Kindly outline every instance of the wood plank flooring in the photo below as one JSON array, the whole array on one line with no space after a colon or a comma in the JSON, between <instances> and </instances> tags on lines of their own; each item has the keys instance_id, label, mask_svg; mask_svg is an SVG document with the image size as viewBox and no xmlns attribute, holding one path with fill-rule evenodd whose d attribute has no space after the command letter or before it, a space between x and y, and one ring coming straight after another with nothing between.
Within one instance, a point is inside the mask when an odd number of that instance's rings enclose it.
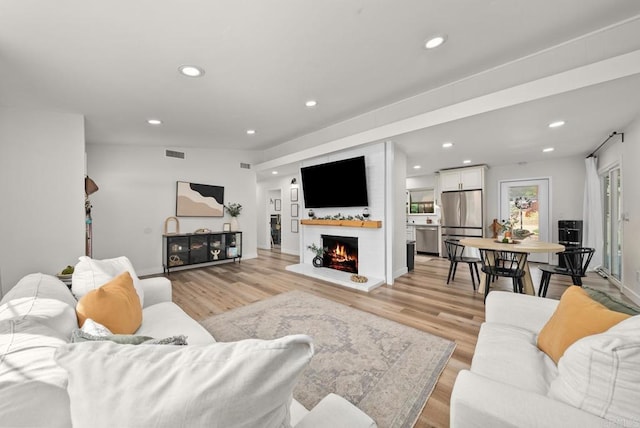
<instances>
[{"instance_id":1,"label":"wood plank flooring","mask_svg":"<svg viewBox=\"0 0 640 428\"><path fill-rule=\"evenodd\" d=\"M445 259L416 256L415 270L397 279L393 287L383 286L367 293L345 288L326 282L286 271L285 266L298 263L298 257L259 249L259 258L209 267L173 272L170 276L173 286L173 301L192 317L199 321L235 308L250 304L290 290L302 290L403 324L457 342L456 350L444 371L415 426L420 427L449 427L449 400L457 372L470 366L480 325L484 320L483 296L473 291L469 272L466 265L459 265L455 281L446 285L449 262ZM571 282L566 277L554 275L549 288L548 297L557 299ZM609 291L618 292L594 272L585 279L584 284ZM498 289L511 290L511 283L503 278L491 286ZM540 271L532 264L531 270L536 289L540 279Z\"/></svg>"}]
</instances>

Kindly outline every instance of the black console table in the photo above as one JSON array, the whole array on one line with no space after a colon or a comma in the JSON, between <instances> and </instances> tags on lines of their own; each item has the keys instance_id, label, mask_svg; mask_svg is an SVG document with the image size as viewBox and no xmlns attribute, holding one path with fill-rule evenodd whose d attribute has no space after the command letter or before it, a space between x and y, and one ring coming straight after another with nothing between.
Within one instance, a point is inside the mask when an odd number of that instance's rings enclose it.
<instances>
[{"instance_id":1,"label":"black console table","mask_svg":"<svg viewBox=\"0 0 640 428\"><path fill-rule=\"evenodd\" d=\"M237 260L240 262L242 255L242 232L216 232L181 234L169 234L163 235L163 269L165 273L169 274L172 268L182 267L206 263L212 263L220 261Z\"/></svg>"}]
</instances>

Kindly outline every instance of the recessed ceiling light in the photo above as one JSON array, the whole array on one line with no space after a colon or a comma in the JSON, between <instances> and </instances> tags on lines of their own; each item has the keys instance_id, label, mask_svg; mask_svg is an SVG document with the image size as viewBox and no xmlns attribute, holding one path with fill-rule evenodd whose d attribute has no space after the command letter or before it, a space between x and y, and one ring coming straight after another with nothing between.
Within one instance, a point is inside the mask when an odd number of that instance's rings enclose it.
<instances>
[{"instance_id":1,"label":"recessed ceiling light","mask_svg":"<svg viewBox=\"0 0 640 428\"><path fill-rule=\"evenodd\" d=\"M449 142L446 142L442 144L442 147L445 148L449 148L453 146L453 143Z\"/></svg>"},{"instance_id":2,"label":"recessed ceiling light","mask_svg":"<svg viewBox=\"0 0 640 428\"><path fill-rule=\"evenodd\" d=\"M178 68L179 72L185 76L190 77L199 77L203 75L204 74L204 70L196 66L190 65L183 65Z\"/></svg>"},{"instance_id":3,"label":"recessed ceiling light","mask_svg":"<svg viewBox=\"0 0 640 428\"><path fill-rule=\"evenodd\" d=\"M317 101L315 100L309 100L305 102L305 106L310 108L313 107L317 106Z\"/></svg>"},{"instance_id":4,"label":"recessed ceiling light","mask_svg":"<svg viewBox=\"0 0 640 428\"><path fill-rule=\"evenodd\" d=\"M249 129L245 132L249 135L253 135L256 134L256 130L252 129Z\"/></svg>"},{"instance_id":5,"label":"recessed ceiling light","mask_svg":"<svg viewBox=\"0 0 640 428\"><path fill-rule=\"evenodd\" d=\"M153 125L158 125L162 124L162 121L158 119L148 119L147 122L148 124Z\"/></svg>"},{"instance_id":6,"label":"recessed ceiling light","mask_svg":"<svg viewBox=\"0 0 640 428\"><path fill-rule=\"evenodd\" d=\"M561 120L557 121L555 121L549 124L549 128L555 128L563 126L565 123L565 121Z\"/></svg>"},{"instance_id":7,"label":"recessed ceiling light","mask_svg":"<svg viewBox=\"0 0 640 428\"><path fill-rule=\"evenodd\" d=\"M552 147L547 147L549 148L545 148L541 151L546 152L550 152L554 151L554 148Z\"/></svg>"},{"instance_id":8,"label":"recessed ceiling light","mask_svg":"<svg viewBox=\"0 0 640 428\"><path fill-rule=\"evenodd\" d=\"M463 160L462 164L463 162L463 164L467 164L471 163L471 160Z\"/></svg>"},{"instance_id":9,"label":"recessed ceiling light","mask_svg":"<svg viewBox=\"0 0 640 428\"><path fill-rule=\"evenodd\" d=\"M419 165L414 165L413 168L415 169L419 169L422 167Z\"/></svg>"},{"instance_id":10,"label":"recessed ceiling light","mask_svg":"<svg viewBox=\"0 0 640 428\"><path fill-rule=\"evenodd\" d=\"M442 45L446 40L446 36L444 35L439 35L432 37L425 42L424 47L427 49L433 49Z\"/></svg>"},{"instance_id":11,"label":"recessed ceiling light","mask_svg":"<svg viewBox=\"0 0 640 428\"><path fill-rule=\"evenodd\" d=\"M273 176L274 175L277 175L278 173L278 171L274 171L276 170L272 171Z\"/></svg>"}]
</instances>

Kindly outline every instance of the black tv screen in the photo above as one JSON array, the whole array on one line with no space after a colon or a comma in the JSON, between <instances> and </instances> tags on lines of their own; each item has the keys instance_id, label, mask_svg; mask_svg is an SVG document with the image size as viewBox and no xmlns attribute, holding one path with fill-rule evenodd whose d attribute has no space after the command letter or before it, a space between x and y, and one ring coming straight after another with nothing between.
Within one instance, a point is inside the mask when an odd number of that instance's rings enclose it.
<instances>
[{"instance_id":1,"label":"black tv screen","mask_svg":"<svg viewBox=\"0 0 640 428\"><path fill-rule=\"evenodd\" d=\"M302 184L305 206L307 208L354 207L366 207L368 203L365 158L362 156L323 164L301 168Z\"/></svg>"}]
</instances>

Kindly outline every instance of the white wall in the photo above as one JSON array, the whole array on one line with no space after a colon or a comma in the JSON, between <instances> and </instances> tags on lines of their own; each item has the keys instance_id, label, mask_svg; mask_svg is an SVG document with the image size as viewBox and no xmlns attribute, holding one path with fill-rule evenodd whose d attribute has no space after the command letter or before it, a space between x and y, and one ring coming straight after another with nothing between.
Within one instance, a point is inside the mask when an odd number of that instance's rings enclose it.
<instances>
[{"instance_id":1,"label":"white wall","mask_svg":"<svg viewBox=\"0 0 640 428\"><path fill-rule=\"evenodd\" d=\"M0 145L2 152L0 159L0 212L0 282L4 293L8 290L25 274L36 272L52 274L58 273L68 264L75 265L78 257L84 254L84 120L82 115L7 108L0 108Z\"/></svg>"},{"instance_id":2,"label":"white wall","mask_svg":"<svg viewBox=\"0 0 640 428\"><path fill-rule=\"evenodd\" d=\"M563 219L582 219L585 173L584 157L572 158L551 159L544 162L534 162L523 165L512 164L510 165L490 167L485 173L485 189L486 215L485 221L486 233L494 218L500 219L499 210L499 181L504 180L511 180L535 178L550 178L550 200L551 208L550 227L551 233L550 240L557 243L557 221Z\"/></svg>"},{"instance_id":3,"label":"white wall","mask_svg":"<svg viewBox=\"0 0 640 428\"><path fill-rule=\"evenodd\" d=\"M197 148L178 149L186 154L185 159L166 158L164 147L150 147L118 145L91 145L87 146L89 175L99 184L100 190L92 195L94 228L93 253L94 258L107 258L125 255L130 258L139 275L162 272L162 237L165 218L175 215L176 191L176 181L182 181L221 186L225 187L224 204L239 203L244 207L239 218L239 228L243 233L243 258L257 257L256 214L256 177L254 171L240 168L240 162L251 163L251 154L245 151L196 149ZM221 232L224 223L231 220L226 213L224 217L212 218L180 218L180 233L186 233L202 227Z\"/></svg>"},{"instance_id":4,"label":"white wall","mask_svg":"<svg viewBox=\"0 0 640 428\"><path fill-rule=\"evenodd\" d=\"M387 269L387 284L393 284L394 279L408 272L407 264L406 237L406 175L406 171L407 157L405 153L398 149L394 143L386 142L387 154L387 213L386 218L387 222L391 224L389 230L393 232L387 236L392 245L387 244L387 249L392 252L386 257L391 258L392 262Z\"/></svg>"}]
</instances>

